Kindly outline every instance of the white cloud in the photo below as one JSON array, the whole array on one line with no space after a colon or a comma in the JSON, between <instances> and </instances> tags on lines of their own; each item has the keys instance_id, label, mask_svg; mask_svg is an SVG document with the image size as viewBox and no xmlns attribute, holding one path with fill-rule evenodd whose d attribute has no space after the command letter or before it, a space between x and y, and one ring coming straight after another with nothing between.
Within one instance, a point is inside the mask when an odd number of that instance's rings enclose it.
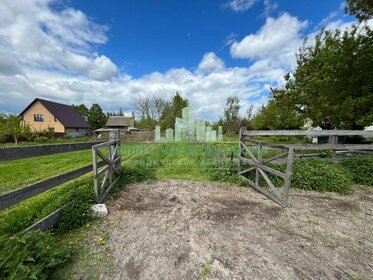
<instances>
[{"instance_id":1,"label":"white cloud","mask_svg":"<svg viewBox=\"0 0 373 280\"><path fill-rule=\"evenodd\" d=\"M224 68L224 62L213 53L211 52L209 52L204 55L201 62L199 63L198 68L200 71L205 72L211 72L220 70Z\"/></svg>"},{"instance_id":2,"label":"white cloud","mask_svg":"<svg viewBox=\"0 0 373 280\"><path fill-rule=\"evenodd\" d=\"M263 16L267 17L268 16L277 9L279 5L278 4L277 2L270 0L264 0L263 5L264 3L264 9Z\"/></svg>"},{"instance_id":3,"label":"white cloud","mask_svg":"<svg viewBox=\"0 0 373 280\"><path fill-rule=\"evenodd\" d=\"M0 52L12 50L13 55L17 58L18 62L30 67L55 69L72 73L86 75L86 74L95 79L103 80L113 78L119 73L116 67L106 56L94 55L91 54L91 44L102 44L106 42L107 38L105 34L107 27L96 24L91 21L80 11L69 8L58 11L51 8L51 5L56 1L48 0L19 1L11 0L3 0L0 12Z\"/></svg>"},{"instance_id":4,"label":"white cloud","mask_svg":"<svg viewBox=\"0 0 373 280\"><path fill-rule=\"evenodd\" d=\"M285 13L276 19L271 17L267 18L265 25L256 33L247 36L239 42L235 42L232 44L230 49L232 57L237 58L241 58L256 59L271 56L277 56L284 53L294 52L294 48L298 47L301 40L302 42L302 38L300 31L306 27L307 27L307 21L302 22L287 13Z\"/></svg>"},{"instance_id":5,"label":"white cloud","mask_svg":"<svg viewBox=\"0 0 373 280\"><path fill-rule=\"evenodd\" d=\"M225 7L229 7L231 9L236 12L242 12L247 10L251 8L258 0L232 0L228 2L227 2L225 6Z\"/></svg>"}]
</instances>

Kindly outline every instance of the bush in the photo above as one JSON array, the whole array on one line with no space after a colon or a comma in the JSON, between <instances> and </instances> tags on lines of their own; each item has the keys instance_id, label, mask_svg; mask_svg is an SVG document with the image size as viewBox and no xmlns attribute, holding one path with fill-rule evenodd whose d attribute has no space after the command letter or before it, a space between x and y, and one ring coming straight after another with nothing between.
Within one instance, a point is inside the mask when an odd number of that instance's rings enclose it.
<instances>
[{"instance_id":1,"label":"bush","mask_svg":"<svg viewBox=\"0 0 373 280\"><path fill-rule=\"evenodd\" d=\"M39 143L44 143L49 141L49 138L45 136L38 136L34 138L34 142Z\"/></svg>"},{"instance_id":2,"label":"bush","mask_svg":"<svg viewBox=\"0 0 373 280\"><path fill-rule=\"evenodd\" d=\"M373 156L355 156L357 157L352 157L346 158L343 162L343 166L351 172L353 177L353 181L356 183L361 184L373 186Z\"/></svg>"},{"instance_id":3,"label":"bush","mask_svg":"<svg viewBox=\"0 0 373 280\"><path fill-rule=\"evenodd\" d=\"M212 164L207 170L207 176L209 180L218 182L231 183L235 184L242 185L242 186L246 184L237 173L237 167L232 164L227 164L223 165L219 164Z\"/></svg>"},{"instance_id":4,"label":"bush","mask_svg":"<svg viewBox=\"0 0 373 280\"><path fill-rule=\"evenodd\" d=\"M15 235L11 237L7 236L0 236L0 279L15 279L19 280L24 279L48 279L48 277L55 267L65 262L69 256L68 249L64 248L56 244L56 242L52 235L48 233L38 231L34 231L21 235Z\"/></svg>"},{"instance_id":5,"label":"bush","mask_svg":"<svg viewBox=\"0 0 373 280\"><path fill-rule=\"evenodd\" d=\"M328 191L333 192L343 193L344 194L350 192L353 184L352 174L341 165L335 164L329 161L325 161L314 159L310 159L303 161L295 161L294 166L292 180L292 186L301 189L310 190L314 190L322 192Z\"/></svg>"}]
</instances>

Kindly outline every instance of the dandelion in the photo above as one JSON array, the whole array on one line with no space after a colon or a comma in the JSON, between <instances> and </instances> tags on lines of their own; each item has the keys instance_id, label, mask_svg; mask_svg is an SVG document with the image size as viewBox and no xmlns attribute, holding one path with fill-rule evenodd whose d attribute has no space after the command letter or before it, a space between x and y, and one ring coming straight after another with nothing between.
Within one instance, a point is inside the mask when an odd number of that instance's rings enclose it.
<instances>
[{"instance_id":1,"label":"dandelion","mask_svg":"<svg viewBox=\"0 0 373 280\"><path fill-rule=\"evenodd\" d=\"M102 245L106 244L105 237L101 236L98 238L99 243Z\"/></svg>"}]
</instances>

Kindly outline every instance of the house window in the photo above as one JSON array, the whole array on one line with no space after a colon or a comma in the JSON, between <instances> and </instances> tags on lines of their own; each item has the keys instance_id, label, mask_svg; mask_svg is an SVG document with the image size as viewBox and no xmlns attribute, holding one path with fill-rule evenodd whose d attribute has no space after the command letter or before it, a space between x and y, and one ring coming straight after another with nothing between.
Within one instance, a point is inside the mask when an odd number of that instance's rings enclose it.
<instances>
[{"instance_id":1,"label":"house window","mask_svg":"<svg viewBox=\"0 0 373 280\"><path fill-rule=\"evenodd\" d=\"M54 122L57 122L57 120L55 116L54 118Z\"/></svg>"},{"instance_id":2,"label":"house window","mask_svg":"<svg viewBox=\"0 0 373 280\"><path fill-rule=\"evenodd\" d=\"M34 121L37 122L44 122L44 115L40 114L34 114Z\"/></svg>"}]
</instances>

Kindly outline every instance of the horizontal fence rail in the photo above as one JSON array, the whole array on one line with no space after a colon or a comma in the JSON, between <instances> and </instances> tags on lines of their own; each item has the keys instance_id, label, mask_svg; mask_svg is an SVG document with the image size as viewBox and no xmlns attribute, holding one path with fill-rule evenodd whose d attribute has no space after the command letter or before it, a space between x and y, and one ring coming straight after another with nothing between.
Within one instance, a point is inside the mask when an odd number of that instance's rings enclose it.
<instances>
[{"instance_id":1,"label":"horizontal fence rail","mask_svg":"<svg viewBox=\"0 0 373 280\"><path fill-rule=\"evenodd\" d=\"M241 136L307 136L311 137L324 136L354 136L373 137L373 130L251 130L241 129Z\"/></svg>"},{"instance_id":2,"label":"horizontal fence rail","mask_svg":"<svg viewBox=\"0 0 373 280\"><path fill-rule=\"evenodd\" d=\"M18 203L22 201L42 193L47 191L69 181L79 177L92 171L93 164L88 165L60 175L38 182L22 188L16 190L2 195L0 195L0 210L2 210ZM103 166L104 162L100 161L102 162L98 162L98 166Z\"/></svg>"},{"instance_id":3,"label":"horizontal fence rail","mask_svg":"<svg viewBox=\"0 0 373 280\"><path fill-rule=\"evenodd\" d=\"M22 234L29 232L29 231L38 230L44 231L50 228L58 221L62 214L63 210L64 209L66 205L65 206L58 209L52 213L48 215L48 216L32 225L23 231Z\"/></svg>"},{"instance_id":4,"label":"horizontal fence rail","mask_svg":"<svg viewBox=\"0 0 373 280\"><path fill-rule=\"evenodd\" d=\"M97 141L93 142L75 143L56 144L40 145L30 146L8 147L0 148L0 162L8 161L40 156L50 155L54 154L70 152L82 150L91 149L92 146L102 143L102 141Z\"/></svg>"}]
</instances>

